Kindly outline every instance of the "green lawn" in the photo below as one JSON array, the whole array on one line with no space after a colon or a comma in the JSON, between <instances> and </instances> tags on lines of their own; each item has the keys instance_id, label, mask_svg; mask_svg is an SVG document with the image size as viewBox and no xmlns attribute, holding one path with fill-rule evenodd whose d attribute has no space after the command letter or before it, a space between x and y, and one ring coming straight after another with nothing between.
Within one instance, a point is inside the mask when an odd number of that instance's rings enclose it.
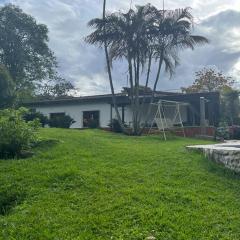
<instances>
[{"instance_id":1,"label":"green lawn","mask_svg":"<svg viewBox=\"0 0 240 240\"><path fill-rule=\"evenodd\" d=\"M201 154L187 152L184 146L201 142L197 140L179 138L164 142L158 136L136 137L130 137L94 130L81 131L75 130L65 130L45 129L40 131L42 138L51 140L41 143L35 151L35 157L23 160L0 160L0 239L13 240L47 240L104 239L119 239L130 240L145 239L153 234L158 240L218 239L240 240L240 177L214 163L208 162Z\"/></svg>"}]
</instances>

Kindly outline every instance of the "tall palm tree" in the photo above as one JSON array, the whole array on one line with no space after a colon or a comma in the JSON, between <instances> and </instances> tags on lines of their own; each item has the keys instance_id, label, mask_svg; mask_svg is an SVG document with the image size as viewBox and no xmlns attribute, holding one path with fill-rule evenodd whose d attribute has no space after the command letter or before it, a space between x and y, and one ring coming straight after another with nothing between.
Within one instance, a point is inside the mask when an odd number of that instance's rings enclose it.
<instances>
[{"instance_id":1,"label":"tall palm tree","mask_svg":"<svg viewBox=\"0 0 240 240\"><path fill-rule=\"evenodd\" d=\"M119 12L110 14L101 19L96 18L89 22L89 26L95 28L96 30L86 38L87 43L96 44L104 46L106 54L106 48L109 48L109 54L107 58L109 62L109 67L112 66L113 60L127 58L130 84L130 96L131 106L133 113L133 134L135 135L139 133L139 125L140 109L139 92L141 69L143 69L148 55L149 50L148 48L152 32L154 28L154 18L155 20L154 12L158 10L149 4L142 6L137 6L136 11L130 10L126 13Z\"/></svg>"},{"instance_id":2,"label":"tall palm tree","mask_svg":"<svg viewBox=\"0 0 240 240\"><path fill-rule=\"evenodd\" d=\"M153 50L154 48L153 56L158 63L157 72L154 84L151 98L149 106L147 112L145 120L145 124L141 131L142 132L147 124L150 116L152 104L153 103L163 64L165 67L165 71L169 73L171 77L176 67L179 63L179 56L178 58L179 51L184 50L189 48L194 50L196 45L202 45L208 43L208 39L202 36L194 35L191 34L193 29L193 17L190 12L188 7L184 9L180 9L173 11L172 10L164 11L160 18L156 19L157 24L156 25L157 27L153 43L154 45Z\"/></svg>"},{"instance_id":3,"label":"tall palm tree","mask_svg":"<svg viewBox=\"0 0 240 240\"><path fill-rule=\"evenodd\" d=\"M133 115L133 135L139 135L144 130L140 126L142 115L145 114L146 118L146 124L151 112L151 103L146 113L143 113L143 107L145 102L145 98L140 101L139 92L141 70L146 69L147 75L145 84L145 89L149 88L151 70L153 66L153 61L157 62L157 71L153 87L150 103L154 101L155 94L160 77L163 65L165 66L165 71L172 75L179 61L178 55L179 51L189 48L193 49L197 45L207 43L207 39L201 36L195 36L191 34L193 26L193 18L188 8L174 11L162 11L149 4L142 6L137 6L135 11L131 9L126 13L119 12L106 15L105 13L106 1L104 0L103 15L102 19L95 18L89 22L89 26L94 27L95 31L86 38L86 41L92 44L97 44L100 46L104 46L107 62L111 90L114 97L114 92L111 71L112 62L117 59L126 59L128 63L128 71L130 83L130 93L129 93ZM120 120L120 116L117 118ZM117 105L116 110L117 113Z\"/></svg>"},{"instance_id":4,"label":"tall palm tree","mask_svg":"<svg viewBox=\"0 0 240 240\"><path fill-rule=\"evenodd\" d=\"M126 129L125 129L124 125L120 116L120 114L118 110L118 106L116 100L115 93L114 89L112 76L111 71L111 65L108 52L108 44L106 32L106 0L104 0L103 3L103 19L102 17L103 23L103 39L105 54L106 58L107 68L109 79L112 96L112 99L116 115L119 123L123 131L123 132L127 133Z\"/></svg>"}]
</instances>

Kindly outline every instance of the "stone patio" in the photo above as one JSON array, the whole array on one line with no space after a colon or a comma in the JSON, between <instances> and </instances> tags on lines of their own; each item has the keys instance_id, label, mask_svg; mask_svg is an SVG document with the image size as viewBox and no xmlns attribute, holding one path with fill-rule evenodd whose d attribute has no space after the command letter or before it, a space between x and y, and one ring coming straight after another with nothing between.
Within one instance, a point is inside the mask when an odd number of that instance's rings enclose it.
<instances>
[{"instance_id":1,"label":"stone patio","mask_svg":"<svg viewBox=\"0 0 240 240\"><path fill-rule=\"evenodd\" d=\"M225 167L230 169L236 172L240 172L240 141L226 141L226 142L218 144L203 145L187 146L187 149L194 151L202 152L208 159L224 165Z\"/></svg>"}]
</instances>

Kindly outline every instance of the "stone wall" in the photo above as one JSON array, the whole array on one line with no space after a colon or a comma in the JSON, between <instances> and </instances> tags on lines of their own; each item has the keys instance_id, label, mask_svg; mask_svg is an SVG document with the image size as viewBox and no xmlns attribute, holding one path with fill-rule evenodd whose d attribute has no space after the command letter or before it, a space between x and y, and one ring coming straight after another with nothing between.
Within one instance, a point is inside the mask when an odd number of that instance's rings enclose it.
<instances>
[{"instance_id":1,"label":"stone wall","mask_svg":"<svg viewBox=\"0 0 240 240\"><path fill-rule=\"evenodd\" d=\"M229 150L221 149L223 150L216 149L203 149L203 151L206 157L211 160L215 161L215 162L223 164L226 168L228 168L237 172L240 172L240 151Z\"/></svg>"},{"instance_id":2,"label":"stone wall","mask_svg":"<svg viewBox=\"0 0 240 240\"><path fill-rule=\"evenodd\" d=\"M227 168L232 170L236 172L240 172L240 148L235 146L222 144L218 144L214 145L208 145L194 146L186 147L189 149L202 152L208 159L214 161L223 165Z\"/></svg>"}]
</instances>

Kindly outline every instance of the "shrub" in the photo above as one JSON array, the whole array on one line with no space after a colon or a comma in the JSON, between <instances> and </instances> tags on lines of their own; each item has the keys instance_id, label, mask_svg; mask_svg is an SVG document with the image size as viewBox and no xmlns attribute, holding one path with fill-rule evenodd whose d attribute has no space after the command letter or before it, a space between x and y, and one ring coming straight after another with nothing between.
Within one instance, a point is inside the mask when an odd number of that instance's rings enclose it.
<instances>
[{"instance_id":1,"label":"shrub","mask_svg":"<svg viewBox=\"0 0 240 240\"><path fill-rule=\"evenodd\" d=\"M74 118L73 120L70 116L66 115L62 115L58 116L55 116L51 118L50 118L49 122L49 126L51 127L58 128L70 128L70 127L74 122L75 124Z\"/></svg>"},{"instance_id":2,"label":"shrub","mask_svg":"<svg viewBox=\"0 0 240 240\"><path fill-rule=\"evenodd\" d=\"M39 112L35 112L37 111L32 109L28 111L24 116L24 118L27 122L32 121L36 119L39 119L41 126L43 127L48 124L49 121L47 116L46 116Z\"/></svg>"},{"instance_id":3,"label":"shrub","mask_svg":"<svg viewBox=\"0 0 240 240\"><path fill-rule=\"evenodd\" d=\"M218 125L220 126L216 129L216 138L225 139L230 139L230 132L228 124L226 122L222 122Z\"/></svg>"},{"instance_id":4,"label":"shrub","mask_svg":"<svg viewBox=\"0 0 240 240\"><path fill-rule=\"evenodd\" d=\"M118 120L116 119L112 119L112 120L109 125L109 126L112 130L114 132L118 133L122 133L122 129Z\"/></svg>"},{"instance_id":5,"label":"shrub","mask_svg":"<svg viewBox=\"0 0 240 240\"><path fill-rule=\"evenodd\" d=\"M12 158L21 156L22 152L30 149L33 143L37 141L36 133L40 125L38 120L26 122L23 117L27 113L28 109L23 108L18 109L20 110L8 109L0 111L0 158Z\"/></svg>"},{"instance_id":6,"label":"shrub","mask_svg":"<svg viewBox=\"0 0 240 240\"><path fill-rule=\"evenodd\" d=\"M240 140L240 126L234 125L230 127L230 138L236 140Z\"/></svg>"},{"instance_id":7,"label":"shrub","mask_svg":"<svg viewBox=\"0 0 240 240\"><path fill-rule=\"evenodd\" d=\"M98 120L92 119L90 121L89 119L88 127L92 129L98 128L99 126Z\"/></svg>"}]
</instances>

